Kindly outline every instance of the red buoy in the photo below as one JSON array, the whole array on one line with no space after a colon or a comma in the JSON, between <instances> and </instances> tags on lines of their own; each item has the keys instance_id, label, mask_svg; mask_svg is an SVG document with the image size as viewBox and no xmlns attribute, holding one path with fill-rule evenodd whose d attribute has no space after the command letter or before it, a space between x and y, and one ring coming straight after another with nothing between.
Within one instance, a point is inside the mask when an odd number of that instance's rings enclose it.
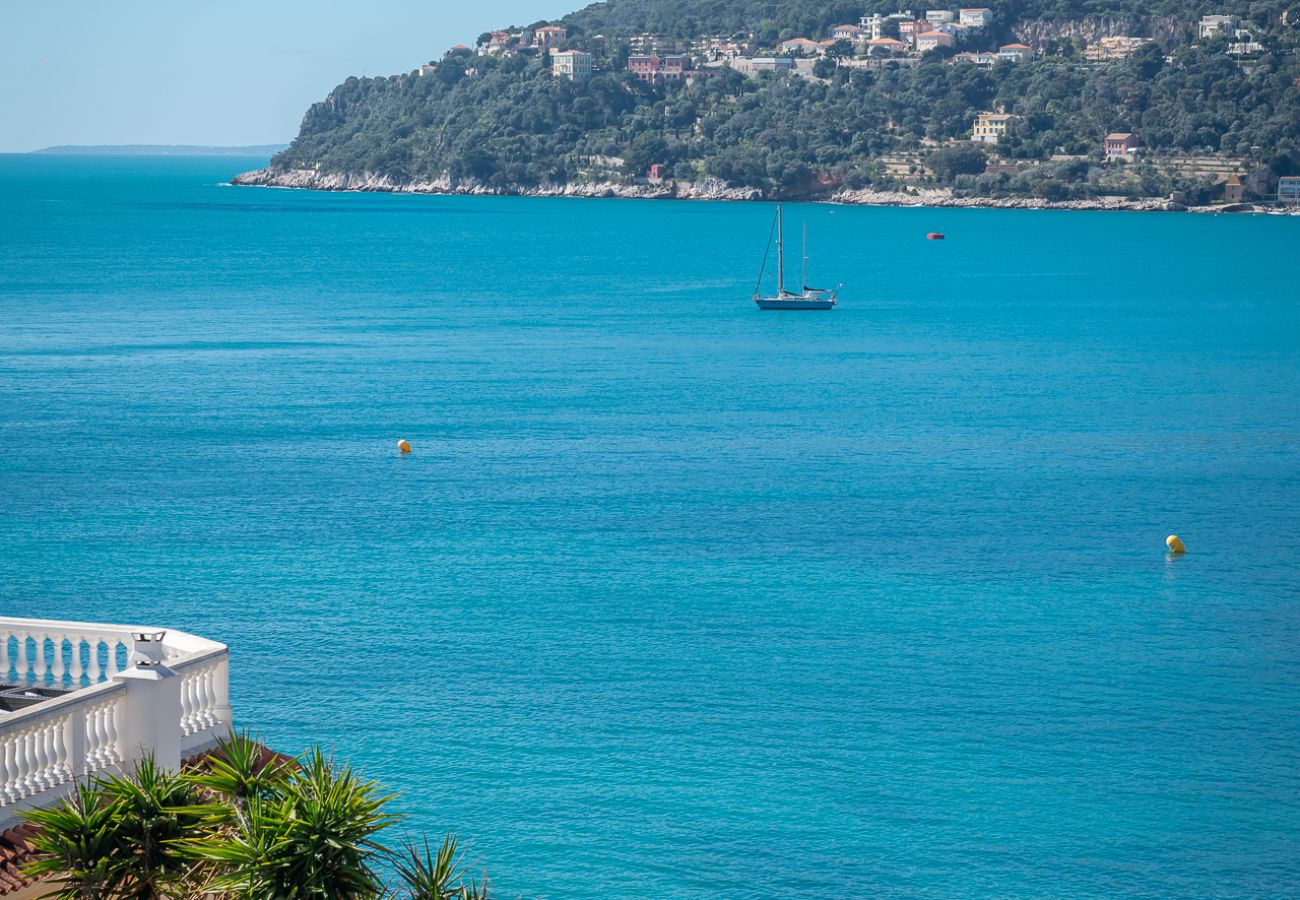
<instances>
[{"instance_id":1,"label":"red buoy","mask_svg":"<svg viewBox=\"0 0 1300 900\"><path fill-rule=\"evenodd\" d=\"M932 232L927 235L927 240L944 240L946 236L942 233Z\"/></svg>"}]
</instances>

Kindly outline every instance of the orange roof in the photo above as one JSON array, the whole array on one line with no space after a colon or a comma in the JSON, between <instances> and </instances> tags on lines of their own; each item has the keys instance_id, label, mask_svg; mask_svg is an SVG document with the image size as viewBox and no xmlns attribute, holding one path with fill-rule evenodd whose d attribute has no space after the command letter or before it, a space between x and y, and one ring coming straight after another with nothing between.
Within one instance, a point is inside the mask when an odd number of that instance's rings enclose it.
<instances>
[{"instance_id":1,"label":"orange roof","mask_svg":"<svg viewBox=\"0 0 1300 900\"><path fill-rule=\"evenodd\" d=\"M1226 183L1227 185L1234 186L1240 186L1242 183L1237 175L1233 175Z\"/></svg>"},{"instance_id":2,"label":"orange roof","mask_svg":"<svg viewBox=\"0 0 1300 900\"><path fill-rule=\"evenodd\" d=\"M1124 141L1135 138L1137 136L1132 133L1109 133L1106 138L1107 141Z\"/></svg>"},{"instance_id":3,"label":"orange roof","mask_svg":"<svg viewBox=\"0 0 1300 900\"><path fill-rule=\"evenodd\" d=\"M1017 43L1011 43L1013 44L1002 45L999 49L1017 49L1028 50L1033 49L1028 45Z\"/></svg>"}]
</instances>

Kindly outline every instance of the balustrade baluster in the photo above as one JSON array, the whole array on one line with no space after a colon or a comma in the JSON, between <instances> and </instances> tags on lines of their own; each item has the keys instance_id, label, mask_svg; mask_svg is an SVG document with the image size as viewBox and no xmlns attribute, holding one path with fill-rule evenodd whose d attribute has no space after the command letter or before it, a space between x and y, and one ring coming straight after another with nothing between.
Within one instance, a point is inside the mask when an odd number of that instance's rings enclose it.
<instances>
[{"instance_id":1,"label":"balustrade baluster","mask_svg":"<svg viewBox=\"0 0 1300 900\"><path fill-rule=\"evenodd\" d=\"M29 669L27 644L28 636L25 632L18 635L18 655L17 662L16 681L21 684L25 683L28 679Z\"/></svg>"},{"instance_id":2,"label":"balustrade baluster","mask_svg":"<svg viewBox=\"0 0 1300 900\"><path fill-rule=\"evenodd\" d=\"M110 639L109 645L108 666L108 677L110 678L122 671L122 667L119 663L118 658L119 648L126 647L125 643L119 640L114 639ZM129 648L126 648L129 657Z\"/></svg>"},{"instance_id":3,"label":"balustrade baluster","mask_svg":"<svg viewBox=\"0 0 1300 900\"><path fill-rule=\"evenodd\" d=\"M70 647L70 656L68 672L69 681L75 689L83 686L82 680L85 672L82 655L82 648L85 638L79 635L69 637Z\"/></svg>"},{"instance_id":4,"label":"balustrade baluster","mask_svg":"<svg viewBox=\"0 0 1300 900\"><path fill-rule=\"evenodd\" d=\"M67 779L67 767L66 763L67 749L65 736L68 717L62 717L52 723L48 733L48 745L51 762L51 779L54 785L63 784Z\"/></svg>"},{"instance_id":5,"label":"balustrade baluster","mask_svg":"<svg viewBox=\"0 0 1300 900\"><path fill-rule=\"evenodd\" d=\"M205 671L202 683L203 689L203 724L205 728L211 728L218 725L219 721L216 715L216 667L210 667Z\"/></svg>"},{"instance_id":6,"label":"balustrade baluster","mask_svg":"<svg viewBox=\"0 0 1300 900\"><path fill-rule=\"evenodd\" d=\"M44 631L33 636L34 644L33 670L35 684L42 685L46 683L46 675L48 670L46 652L46 643L48 636Z\"/></svg>"},{"instance_id":7,"label":"balustrade baluster","mask_svg":"<svg viewBox=\"0 0 1300 900\"><path fill-rule=\"evenodd\" d=\"M105 739L102 721L104 707L99 704L86 712L86 734L85 773L88 774L99 769Z\"/></svg>"},{"instance_id":8,"label":"balustrade baluster","mask_svg":"<svg viewBox=\"0 0 1300 900\"><path fill-rule=\"evenodd\" d=\"M89 653L88 654L88 676L89 684L93 685L99 683L102 679L102 669L99 657L99 652L101 640L97 638L90 638L88 642Z\"/></svg>"},{"instance_id":9,"label":"balustrade baluster","mask_svg":"<svg viewBox=\"0 0 1300 900\"><path fill-rule=\"evenodd\" d=\"M51 674L54 685L63 686L67 672L67 667L64 656L64 650L65 638L60 635L55 635L53 641L53 654Z\"/></svg>"},{"instance_id":10,"label":"balustrade baluster","mask_svg":"<svg viewBox=\"0 0 1300 900\"><path fill-rule=\"evenodd\" d=\"M182 711L181 722L182 734L187 737L193 734L197 730L195 726L197 709L196 700L196 676L192 674L182 680Z\"/></svg>"},{"instance_id":11,"label":"balustrade baluster","mask_svg":"<svg viewBox=\"0 0 1300 900\"><path fill-rule=\"evenodd\" d=\"M12 634L6 630L0 638L0 682L8 681L10 671L12 664L9 644Z\"/></svg>"},{"instance_id":12,"label":"balustrade baluster","mask_svg":"<svg viewBox=\"0 0 1300 900\"><path fill-rule=\"evenodd\" d=\"M105 717L107 737L106 741L107 765L112 765L121 762L124 758L119 742L120 738L120 732L118 718L119 703L115 700L108 704Z\"/></svg>"},{"instance_id":13,"label":"balustrade baluster","mask_svg":"<svg viewBox=\"0 0 1300 900\"><path fill-rule=\"evenodd\" d=\"M50 762L47 745L48 725L40 725L33 729L34 769L33 778L38 790L42 791L52 786L49 777Z\"/></svg>"},{"instance_id":14,"label":"balustrade baluster","mask_svg":"<svg viewBox=\"0 0 1300 900\"><path fill-rule=\"evenodd\" d=\"M39 789L35 780L35 753L33 728L26 728L21 733L20 741L21 753L21 778L20 785L22 797L32 796Z\"/></svg>"},{"instance_id":15,"label":"balustrade baluster","mask_svg":"<svg viewBox=\"0 0 1300 900\"><path fill-rule=\"evenodd\" d=\"M0 760L0 773L3 777L0 789L6 804L15 802L20 798L16 788L18 777L18 770L16 752L16 742L13 735L7 735L4 740Z\"/></svg>"}]
</instances>

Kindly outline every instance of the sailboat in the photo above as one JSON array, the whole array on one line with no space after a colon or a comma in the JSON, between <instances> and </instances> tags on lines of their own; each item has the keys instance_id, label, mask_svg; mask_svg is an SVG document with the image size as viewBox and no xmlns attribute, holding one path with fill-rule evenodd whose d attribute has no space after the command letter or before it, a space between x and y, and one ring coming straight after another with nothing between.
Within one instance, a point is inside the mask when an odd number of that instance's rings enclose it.
<instances>
[{"instance_id":1,"label":"sailboat","mask_svg":"<svg viewBox=\"0 0 1300 900\"><path fill-rule=\"evenodd\" d=\"M811 288L807 284L807 228L805 223L803 233L803 262L801 292L797 293L785 289L784 276L783 207L778 203L775 224L778 254L777 275L777 296L763 296L761 288L771 244L771 234L764 256L753 298L759 308L765 310L828 310L836 307L839 286L834 289Z\"/></svg>"}]
</instances>

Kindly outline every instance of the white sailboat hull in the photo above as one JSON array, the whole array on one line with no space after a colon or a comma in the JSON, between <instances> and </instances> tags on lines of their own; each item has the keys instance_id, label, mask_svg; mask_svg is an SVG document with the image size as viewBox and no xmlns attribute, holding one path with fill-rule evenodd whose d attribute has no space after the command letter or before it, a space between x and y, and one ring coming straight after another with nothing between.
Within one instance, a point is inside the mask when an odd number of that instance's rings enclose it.
<instances>
[{"instance_id":1,"label":"white sailboat hull","mask_svg":"<svg viewBox=\"0 0 1300 900\"><path fill-rule=\"evenodd\" d=\"M763 310L829 310L834 308L837 302L834 297L807 297L799 296L777 297L764 297L756 295L753 299L757 306Z\"/></svg>"}]
</instances>

